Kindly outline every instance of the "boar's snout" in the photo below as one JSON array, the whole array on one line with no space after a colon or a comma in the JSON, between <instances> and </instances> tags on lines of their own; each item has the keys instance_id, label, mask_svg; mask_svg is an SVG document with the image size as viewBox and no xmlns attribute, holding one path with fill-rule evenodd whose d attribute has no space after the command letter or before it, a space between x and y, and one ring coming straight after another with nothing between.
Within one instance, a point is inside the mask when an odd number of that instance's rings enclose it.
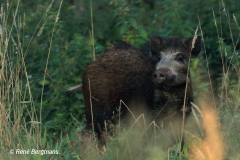
<instances>
[{"instance_id":1,"label":"boar's snout","mask_svg":"<svg viewBox=\"0 0 240 160\"><path fill-rule=\"evenodd\" d=\"M173 82L175 78L175 76L172 71L168 68L161 68L157 70L153 73L153 80L156 86L168 86L170 87Z\"/></svg>"},{"instance_id":2,"label":"boar's snout","mask_svg":"<svg viewBox=\"0 0 240 160\"><path fill-rule=\"evenodd\" d=\"M154 81L155 83L160 84L164 82L165 80L165 72L162 70L156 70L153 75Z\"/></svg>"}]
</instances>

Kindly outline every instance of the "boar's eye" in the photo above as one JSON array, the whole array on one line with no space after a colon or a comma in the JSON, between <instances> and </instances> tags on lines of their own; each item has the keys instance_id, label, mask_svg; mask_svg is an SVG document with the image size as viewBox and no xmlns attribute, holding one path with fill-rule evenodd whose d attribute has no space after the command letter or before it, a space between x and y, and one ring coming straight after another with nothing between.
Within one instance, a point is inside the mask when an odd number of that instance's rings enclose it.
<instances>
[{"instance_id":1,"label":"boar's eye","mask_svg":"<svg viewBox=\"0 0 240 160\"><path fill-rule=\"evenodd\" d=\"M178 54L175 59L179 62L182 63L184 63L184 56L182 54Z\"/></svg>"}]
</instances>

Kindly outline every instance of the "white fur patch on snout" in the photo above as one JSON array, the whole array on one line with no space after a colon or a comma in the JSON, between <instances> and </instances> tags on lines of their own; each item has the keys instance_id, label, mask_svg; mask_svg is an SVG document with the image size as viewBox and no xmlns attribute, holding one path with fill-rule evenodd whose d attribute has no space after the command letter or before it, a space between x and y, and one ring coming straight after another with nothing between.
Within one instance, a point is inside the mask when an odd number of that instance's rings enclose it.
<instances>
[{"instance_id":1,"label":"white fur patch on snout","mask_svg":"<svg viewBox=\"0 0 240 160\"><path fill-rule=\"evenodd\" d=\"M161 62L158 62L156 66L156 70L158 70L162 68L167 68L172 72L173 76L178 76L178 74L172 67L172 65L168 66L166 65L162 65Z\"/></svg>"}]
</instances>

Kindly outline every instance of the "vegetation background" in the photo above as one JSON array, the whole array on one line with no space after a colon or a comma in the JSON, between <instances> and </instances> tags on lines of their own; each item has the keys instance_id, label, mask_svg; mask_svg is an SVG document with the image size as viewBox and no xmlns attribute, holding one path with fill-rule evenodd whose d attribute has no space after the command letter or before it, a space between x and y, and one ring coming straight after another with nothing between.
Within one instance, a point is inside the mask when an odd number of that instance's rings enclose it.
<instances>
[{"instance_id":1,"label":"vegetation background","mask_svg":"<svg viewBox=\"0 0 240 160\"><path fill-rule=\"evenodd\" d=\"M188 38L196 33L203 36L203 49L200 57L192 62L192 76L194 83L196 100L209 91L219 114L223 127L224 134L230 145L234 144L234 149L226 149L226 158L239 158L240 140L238 133L240 129L239 123L240 119L239 108L240 96L239 98L240 80L239 75L240 71L239 67L240 49L239 44L240 28L238 24L240 19L239 5L240 1L236 0L197 0L193 1L185 0L103 0L99 1L89 0L2 0L0 15L0 123L0 152L5 159L11 157L22 159L27 159L31 156L32 159L43 159L42 155L26 155L19 157L19 155L9 155L9 150L18 148L23 149L35 148L40 149L56 149L60 151L61 155L45 155L44 159L54 159L60 158L65 159L80 159L78 148L80 132L84 126L84 103L81 91L76 92L69 96L65 96L64 89L81 83L83 73L86 67L106 50L110 46L110 42L117 39L122 39L137 47L149 40L150 34L156 34L162 36L175 36ZM114 156L108 156L108 159L114 159Z\"/></svg>"}]
</instances>

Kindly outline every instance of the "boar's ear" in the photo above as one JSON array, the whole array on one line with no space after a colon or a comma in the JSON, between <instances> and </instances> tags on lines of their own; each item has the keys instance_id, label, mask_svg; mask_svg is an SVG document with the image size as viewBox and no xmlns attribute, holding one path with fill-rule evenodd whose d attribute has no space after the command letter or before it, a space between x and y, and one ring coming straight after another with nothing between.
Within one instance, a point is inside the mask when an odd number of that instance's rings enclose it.
<instances>
[{"instance_id":1,"label":"boar's ear","mask_svg":"<svg viewBox=\"0 0 240 160\"><path fill-rule=\"evenodd\" d=\"M187 40L185 41L187 42L185 42L187 46L191 49L191 57L197 57L201 50L201 36L196 35L192 37Z\"/></svg>"},{"instance_id":2,"label":"boar's ear","mask_svg":"<svg viewBox=\"0 0 240 160\"><path fill-rule=\"evenodd\" d=\"M151 52L154 56L155 53L156 55L159 50L161 46L162 42L162 38L156 35L151 35L151 39L150 44Z\"/></svg>"}]
</instances>

